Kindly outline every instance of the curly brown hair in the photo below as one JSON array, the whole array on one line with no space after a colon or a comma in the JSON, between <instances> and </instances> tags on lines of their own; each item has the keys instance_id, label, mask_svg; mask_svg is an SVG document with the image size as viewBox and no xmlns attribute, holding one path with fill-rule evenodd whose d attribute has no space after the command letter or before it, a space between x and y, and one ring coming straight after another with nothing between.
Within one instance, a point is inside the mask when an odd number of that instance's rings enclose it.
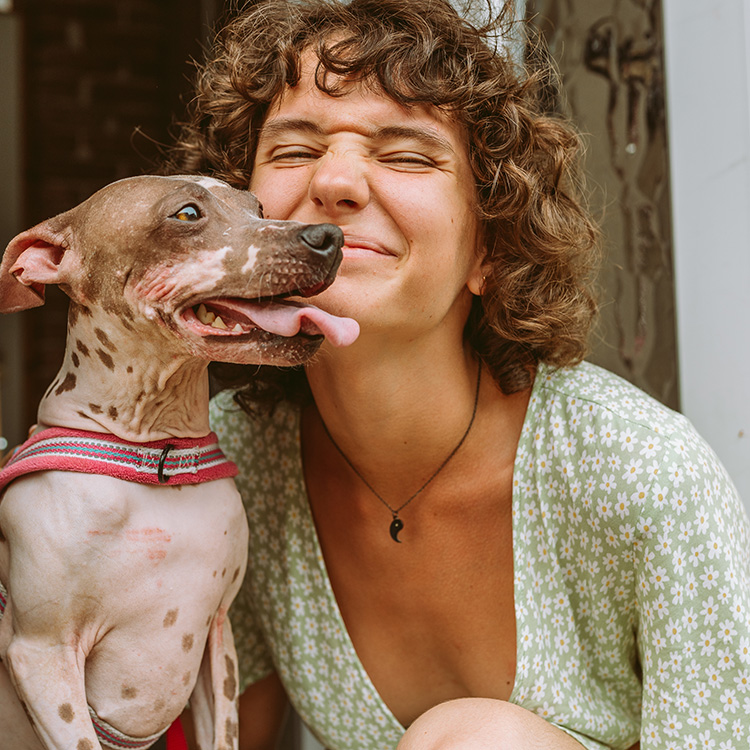
<instances>
[{"instance_id":1,"label":"curly brown hair","mask_svg":"<svg viewBox=\"0 0 750 750\"><path fill-rule=\"evenodd\" d=\"M319 60L315 79L319 89L336 96L343 80L356 80L372 86L403 106L431 105L449 113L466 130L477 195L477 210L486 243L484 294L475 298L464 335L505 394L527 388L539 361L562 367L578 363L586 353L588 336L597 309L590 281L597 257L597 230L584 205L579 166L582 142L574 128L564 119L544 111L541 99L552 74L549 65L522 69L506 41L513 26L509 4L495 14L489 1L487 22L474 26L444 0L264 0L243 4L218 33L208 60L199 68L189 121L183 124L167 168L174 171L210 173L238 187L248 187L259 133L269 108L286 87L299 83L301 53L313 49ZM300 400L309 396L304 375L300 370L222 367L224 384L246 385L238 399L244 408L285 398Z\"/></svg>"}]
</instances>

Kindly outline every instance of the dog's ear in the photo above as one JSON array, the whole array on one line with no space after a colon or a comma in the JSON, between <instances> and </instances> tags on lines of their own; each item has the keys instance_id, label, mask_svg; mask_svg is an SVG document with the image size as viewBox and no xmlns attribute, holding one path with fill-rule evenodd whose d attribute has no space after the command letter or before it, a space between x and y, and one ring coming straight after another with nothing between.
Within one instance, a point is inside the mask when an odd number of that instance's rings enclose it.
<instances>
[{"instance_id":1,"label":"dog's ear","mask_svg":"<svg viewBox=\"0 0 750 750\"><path fill-rule=\"evenodd\" d=\"M0 313L11 313L43 305L45 296L45 285L64 281L61 266L66 251L62 236L54 230L49 222L44 222L18 235L8 244L0 264Z\"/></svg>"}]
</instances>

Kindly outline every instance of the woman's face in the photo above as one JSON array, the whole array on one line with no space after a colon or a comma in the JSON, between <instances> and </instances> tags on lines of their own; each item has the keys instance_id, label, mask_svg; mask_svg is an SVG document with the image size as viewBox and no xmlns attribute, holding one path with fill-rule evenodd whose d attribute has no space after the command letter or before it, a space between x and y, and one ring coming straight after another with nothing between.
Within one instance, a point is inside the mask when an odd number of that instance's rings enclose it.
<instances>
[{"instance_id":1,"label":"woman's face","mask_svg":"<svg viewBox=\"0 0 750 750\"><path fill-rule=\"evenodd\" d=\"M330 97L317 89L311 79L312 61L307 60L299 86L289 88L271 109L261 131L250 186L263 204L266 217L311 223L328 222L339 225L345 234L344 259L334 285L311 301L333 313L353 317L360 323L363 335L376 331L413 338L422 332L439 327L462 332L473 293L478 293L481 281L478 223L473 213L474 188L465 139L461 128L434 108L404 109L388 97L353 84L342 97Z\"/></svg>"}]
</instances>

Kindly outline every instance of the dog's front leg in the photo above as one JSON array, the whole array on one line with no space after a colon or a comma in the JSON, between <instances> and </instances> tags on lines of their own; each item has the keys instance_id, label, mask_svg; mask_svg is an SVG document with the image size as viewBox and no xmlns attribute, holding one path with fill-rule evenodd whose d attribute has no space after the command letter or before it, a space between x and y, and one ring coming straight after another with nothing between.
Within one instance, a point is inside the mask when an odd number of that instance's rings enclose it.
<instances>
[{"instance_id":1,"label":"dog's front leg","mask_svg":"<svg viewBox=\"0 0 750 750\"><path fill-rule=\"evenodd\" d=\"M5 661L13 684L34 728L47 750L101 750L87 707L84 684L84 655L75 647L55 642L43 637L28 637L15 634L7 649Z\"/></svg>"},{"instance_id":2,"label":"dog's front leg","mask_svg":"<svg viewBox=\"0 0 750 750\"><path fill-rule=\"evenodd\" d=\"M194 691L190 702L199 750L238 750L238 672L236 652L226 607L222 606L214 617L209 630L206 650Z\"/></svg>"}]
</instances>

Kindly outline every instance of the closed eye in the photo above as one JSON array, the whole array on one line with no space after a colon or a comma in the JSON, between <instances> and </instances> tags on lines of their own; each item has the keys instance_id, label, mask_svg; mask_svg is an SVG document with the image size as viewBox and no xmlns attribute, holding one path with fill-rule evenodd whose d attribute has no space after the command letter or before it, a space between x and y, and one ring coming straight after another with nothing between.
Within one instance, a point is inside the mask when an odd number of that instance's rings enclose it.
<instances>
[{"instance_id":1,"label":"closed eye","mask_svg":"<svg viewBox=\"0 0 750 750\"><path fill-rule=\"evenodd\" d=\"M436 162L428 156L413 152L398 152L381 155L379 159L381 162L390 165L403 165L408 168L413 167L420 167L431 168L436 166Z\"/></svg>"},{"instance_id":2,"label":"closed eye","mask_svg":"<svg viewBox=\"0 0 750 750\"><path fill-rule=\"evenodd\" d=\"M194 204L187 204L174 213L170 218L174 218L180 221L187 222L194 222L199 220L202 215L199 209Z\"/></svg>"},{"instance_id":3,"label":"closed eye","mask_svg":"<svg viewBox=\"0 0 750 750\"><path fill-rule=\"evenodd\" d=\"M286 149L277 149L272 156L270 160L274 162L290 162L288 163L302 162L316 159L318 155L314 150L301 147L289 147Z\"/></svg>"}]
</instances>

